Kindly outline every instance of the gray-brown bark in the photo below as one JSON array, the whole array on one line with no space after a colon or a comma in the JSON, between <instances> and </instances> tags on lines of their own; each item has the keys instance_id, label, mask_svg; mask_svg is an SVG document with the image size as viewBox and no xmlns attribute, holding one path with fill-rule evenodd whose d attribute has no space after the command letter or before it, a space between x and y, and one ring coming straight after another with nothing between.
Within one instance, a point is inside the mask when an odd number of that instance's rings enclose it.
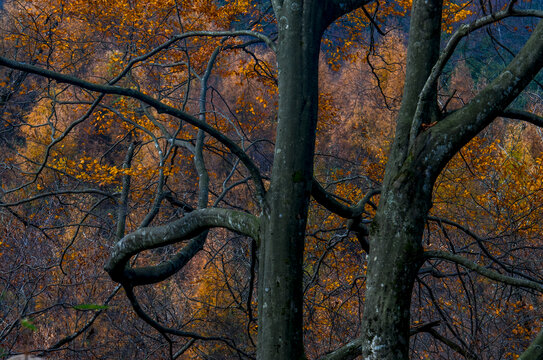
<instances>
[{"instance_id":1,"label":"gray-brown bark","mask_svg":"<svg viewBox=\"0 0 543 360\"><path fill-rule=\"evenodd\" d=\"M217 208L207 208L194 211L190 213L178 220L165 225L149 228L141 228L127 235L114 245L111 256L106 265L105 268L113 279L120 282L129 282L133 276L130 276L130 269L125 267L131 257L142 251L159 247L189 239L197 236L207 229L215 227L222 227L258 239L259 235L259 222L257 218L249 214L237 211Z\"/></svg>"},{"instance_id":2,"label":"gray-brown bark","mask_svg":"<svg viewBox=\"0 0 543 360\"><path fill-rule=\"evenodd\" d=\"M367 1L319 1L315 0L295 1L273 1L279 32L277 55L279 95L277 132L271 183L261 218L262 223L261 242L259 250L259 323L257 359L300 359L305 358L303 338L303 254L308 205L311 191L318 104L318 63L322 31L336 18Z\"/></svg>"},{"instance_id":3,"label":"gray-brown bark","mask_svg":"<svg viewBox=\"0 0 543 360\"><path fill-rule=\"evenodd\" d=\"M434 181L449 159L464 145L495 118L522 90L542 67L543 49L542 24L538 26L524 47L501 75L477 95L474 100L462 109L441 120L438 124L425 131L421 128L421 124L437 121L436 87L422 100L419 95L428 78L437 59L439 44L441 1L414 1L408 54L407 73L402 106L399 116L395 142L387 166L379 207L370 232L370 252L368 266L366 297L364 311L361 353L365 359L407 359L409 346L409 322L411 291L418 270L423 261L421 241L425 222L430 207Z\"/></svg>"},{"instance_id":4,"label":"gray-brown bark","mask_svg":"<svg viewBox=\"0 0 543 360\"><path fill-rule=\"evenodd\" d=\"M410 140L413 131L420 131L413 124L420 91L423 87L439 54L441 26L441 1L415 1L413 7L408 51L406 80L402 105L399 116L396 137L387 166L378 210L370 230L370 252L368 263L366 298L363 317L361 354L368 359L408 359L410 306L412 287L419 268L422 263L422 249L421 238L423 233L425 217L430 205L433 178L419 168L417 158L408 153ZM430 101L425 107L425 118L415 120L421 123L430 123L435 117L435 102ZM435 100L435 93L431 98Z\"/></svg>"},{"instance_id":5,"label":"gray-brown bark","mask_svg":"<svg viewBox=\"0 0 543 360\"><path fill-rule=\"evenodd\" d=\"M323 13L318 1L285 1L275 8L279 29L277 53L279 97L277 133L271 184L267 196L267 203L262 216L262 239L259 251L259 306L258 359L304 359L303 332L303 274L302 270L305 229L312 178L313 158L316 129L318 93L318 61L321 34L323 29Z\"/></svg>"}]
</instances>

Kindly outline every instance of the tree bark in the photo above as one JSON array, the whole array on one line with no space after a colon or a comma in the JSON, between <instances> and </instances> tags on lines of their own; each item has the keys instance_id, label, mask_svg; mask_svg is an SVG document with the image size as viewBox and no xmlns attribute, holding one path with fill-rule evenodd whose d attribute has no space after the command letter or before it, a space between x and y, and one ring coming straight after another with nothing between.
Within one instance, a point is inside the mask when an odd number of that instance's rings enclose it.
<instances>
[{"instance_id":1,"label":"tree bark","mask_svg":"<svg viewBox=\"0 0 543 360\"><path fill-rule=\"evenodd\" d=\"M412 289L418 271L423 262L423 251L421 240L423 234L425 218L430 206L431 190L426 189L426 181L413 172L409 172L404 176L400 176L382 195L379 208L370 231L370 251L368 262L367 280L362 328L364 341L361 350L365 359L408 359L411 297Z\"/></svg>"},{"instance_id":2,"label":"tree bark","mask_svg":"<svg viewBox=\"0 0 543 360\"><path fill-rule=\"evenodd\" d=\"M494 120L526 86L540 70L543 65L543 24L539 24L524 47L504 71L465 107L447 116L437 113L435 84L427 97L421 98L420 93L432 71L439 52L441 17L441 1L421 0L414 2L408 52L407 72L403 98L394 142L386 169L381 197L378 210L370 230L370 249L360 350L364 359L408 359L410 312L412 289L418 271L424 260L421 241L427 215L431 206L432 191L436 177L453 155L480 131ZM425 131L421 125L438 120L437 124Z\"/></svg>"},{"instance_id":3,"label":"tree bark","mask_svg":"<svg viewBox=\"0 0 543 360\"><path fill-rule=\"evenodd\" d=\"M431 199L434 176L421 168L423 149L416 153L411 152L410 141L420 130L420 124L433 122L436 116L435 101L428 101L421 118L414 119L419 99L419 95L439 55L442 3L438 0L414 1L412 13L408 51L406 80L395 138L387 166L378 210L370 229L370 248L362 329L362 339L360 351L364 359L389 360L408 359L411 297L413 285L419 269L423 261L423 250L421 242L427 213L431 205Z\"/></svg>"},{"instance_id":4,"label":"tree bark","mask_svg":"<svg viewBox=\"0 0 543 360\"><path fill-rule=\"evenodd\" d=\"M275 2L274 8L278 21L279 33L277 56L279 96L277 133L271 182L262 216L261 241L259 252L259 322L257 358L262 360L273 359L305 359L303 341L303 256L306 221L312 181L312 173L317 116L318 88L318 62L323 22L322 10L317 0Z\"/></svg>"}]
</instances>

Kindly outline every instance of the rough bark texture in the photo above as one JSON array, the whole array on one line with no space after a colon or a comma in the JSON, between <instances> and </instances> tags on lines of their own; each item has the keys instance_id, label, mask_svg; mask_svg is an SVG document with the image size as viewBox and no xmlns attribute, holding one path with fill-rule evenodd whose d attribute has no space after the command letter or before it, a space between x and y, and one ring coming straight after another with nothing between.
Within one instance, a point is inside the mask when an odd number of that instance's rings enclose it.
<instances>
[{"instance_id":1,"label":"rough bark texture","mask_svg":"<svg viewBox=\"0 0 543 360\"><path fill-rule=\"evenodd\" d=\"M364 306L362 355L367 359L408 359L411 294L414 281L423 258L423 249L420 241L424 227L424 217L429 208L431 194L423 190L424 180L414 176L406 176L399 179L382 195L378 212L372 225L371 232L366 291L366 301Z\"/></svg>"},{"instance_id":2,"label":"rough bark texture","mask_svg":"<svg viewBox=\"0 0 543 360\"><path fill-rule=\"evenodd\" d=\"M259 251L259 325L257 359L305 359L303 339L303 257L305 230L312 183L312 176L318 105L318 62L322 33L329 24L342 15L368 2L367 0L298 0L272 1L278 25L279 35L276 47L279 95L277 132L271 183L261 218L261 243Z\"/></svg>"}]
</instances>

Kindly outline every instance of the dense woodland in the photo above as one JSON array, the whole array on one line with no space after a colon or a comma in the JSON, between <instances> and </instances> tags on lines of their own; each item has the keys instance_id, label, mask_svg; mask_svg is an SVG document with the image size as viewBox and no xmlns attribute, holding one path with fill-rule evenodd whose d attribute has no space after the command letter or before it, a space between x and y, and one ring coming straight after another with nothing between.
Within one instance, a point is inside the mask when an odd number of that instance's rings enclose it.
<instances>
[{"instance_id":1,"label":"dense woodland","mask_svg":"<svg viewBox=\"0 0 543 360\"><path fill-rule=\"evenodd\" d=\"M543 2L539 0L404 0L382 1L118 0L4 0L0 5L0 359L23 353L54 359L543 359L543 128L543 36Z\"/></svg>"}]
</instances>

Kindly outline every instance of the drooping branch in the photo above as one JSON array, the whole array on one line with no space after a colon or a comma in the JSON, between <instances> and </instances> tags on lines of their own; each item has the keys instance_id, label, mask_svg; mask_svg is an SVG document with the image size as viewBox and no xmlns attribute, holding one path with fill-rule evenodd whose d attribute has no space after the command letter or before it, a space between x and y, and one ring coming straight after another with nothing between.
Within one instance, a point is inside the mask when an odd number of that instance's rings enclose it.
<instances>
[{"instance_id":1,"label":"drooping branch","mask_svg":"<svg viewBox=\"0 0 543 360\"><path fill-rule=\"evenodd\" d=\"M136 64L146 60L159 53L160 52L169 48L177 42L192 37L235 37L244 36L253 37L265 43L271 49L275 52L275 43L265 35L258 32L247 30L240 30L238 31L194 31L176 35L171 38L167 41L148 52L140 56L133 58L126 66L113 80L113 84L126 75Z\"/></svg>"},{"instance_id":2,"label":"drooping branch","mask_svg":"<svg viewBox=\"0 0 543 360\"><path fill-rule=\"evenodd\" d=\"M197 253L203 249L207 237L208 231L206 230L190 240L186 245L167 261L162 261L159 265L134 268L133 267L124 269L123 280L129 283L133 286L138 286L154 284L165 280L176 273L186 265Z\"/></svg>"},{"instance_id":3,"label":"drooping branch","mask_svg":"<svg viewBox=\"0 0 543 360\"><path fill-rule=\"evenodd\" d=\"M92 326L99 316L105 312L105 309L101 309L96 311L89 321L79 329L75 331L71 334L61 339L49 347L38 354L38 356L43 356L49 353L64 349L61 347L68 344L77 338ZM117 285L115 288L107 298L102 305L107 307L110 302L115 296L121 288L121 285Z\"/></svg>"},{"instance_id":4,"label":"drooping branch","mask_svg":"<svg viewBox=\"0 0 543 360\"><path fill-rule=\"evenodd\" d=\"M452 340L444 336L438 332L435 328L437 326L441 323L437 320L415 327L411 329L410 334L412 336L416 334L424 332L429 334L463 356L465 359L472 360L476 360L478 359L477 355L466 349Z\"/></svg>"},{"instance_id":5,"label":"drooping branch","mask_svg":"<svg viewBox=\"0 0 543 360\"><path fill-rule=\"evenodd\" d=\"M247 168L256 184L258 196L261 202L263 202L266 191L258 168L247 154L234 142L220 131L189 114L174 107L168 105L153 97L131 88L93 83L73 76L63 74L39 67L28 64L15 61L0 56L0 65L52 79L58 82L68 84L88 90L104 94L127 96L141 101L152 107L159 113L164 113L173 116L194 126L204 131L219 141L237 156Z\"/></svg>"},{"instance_id":6,"label":"drooping branch","mask_svg":"<svg viewBox=\"0 0 543 360\"><path fill-rule=\"evenodd\" d=\"M539 292L543 292L543 284L538 282L516 278L502 274L490 269L477 264L469 260L462 256L443 251L426 251L425 254L426 259L442 259L450 261L463 266L483 276L493 280L499 282L513 286L526 288L538 291Z\"/></svg>"},{"instance_id":7,"label":"drooping branch","mask_svg":"<svg viewBox=\"0 0 543 360\"><path fill-rule=\"evenodd\" d=\"M502 117L519 120L525 121L530 123L539 127L543 127L543 117L527 111L515 109L508 108L499 115Z\"/></svg>"},{"instance_id":8,"label":"drooping branch","mask_svg":"<svg viewBox=\"0 0 543 360\"><path fill-rule=\"evenodd\" d=\"M445 224L452 226L456 228L461 231L475 240L478 246L482 251L486 257L487 257L494 263L509 273L519 276L526 279L530 281L538 281L522 273L515 269L514 265L507 264L501 261L493 255L490 252L484 244L485 240L474 232L468 228L448 219L437 217L432 216L428 216L427 220L437 222L441 227Z\"/></svg>"},{"instance_id":9,"label":"drooping branch","mask_svg":"<svg viewBox=\"0 0 543 360\"><path fill-rule=\"evenodd\" d=\"M54 146L59 143L70 134L73 129L77 126L89 119L92 114L103 98L105 94L100 94L93 102L87 111L80 117L76 120L69 124L63 132L57 137L52 137L52 141L46 147L42 162L38 165L38 169L33 172L33 177L29 181L25 182L18 186L5 192L6 193L15 192L20 190L31 184L36 181L39 175L47 166L48 160Z\"/></svg>"},{"instance_id":10,"label":"drooping branch","mask_svg":"<svg viewBox=\"0 0 543 360\"><path fill-rule=\"evenodd\" d=\"M7 203L0 202L0 207L13 207L32 202L41 199L54 196L66 195L81 194L94 194L109 198L113 200L118 193L113 194L97 189L88 188L90 189L72 190L65 190L53 191L39 194L31 197L16 201Z\"/></svg>"},{"instance_id":11,"label":"drooping branch","mask_svg":"<svg viewBox=\"0 0 543 360\"><path fill-rule=\"evenodd\" d=\"M117 243L112 250L111 256L105 266L105 268L114 281L122 282L125 278L125 266L131 257L142 251L168 245L195 237L206 230L215 227L223 227L238 233L252 237L254 239L258 239L259 229L259 220L255 216L239 211L215 208L207 208L194 211L190 213L178 220L165 225L149 228L141 228L126 236Z\"/></svg>"},{"instance_id":12,"label":"drooping branch","mask_svg":"<svg viewBox=\"0 0 543 360\"><path fill-rule=\"evenodd\" d=\"M216 336L205 336L197 333L186 331L176 329L164 326L160 324L145 312L139 303L131 286L124 285L123 287L130 302L134 310L139 317L156 330L170 342L168 334L189 338L196 340L213 341L218 341L223 343L238 353L242 354L248 358L253 358L234 345L236 344L231 340L227 338Z\"/></svg>"},{"instance_id":13,"label":"drooping branch","mask_svg":"<svg viewBox=\"0 0 543 360\"><path fill-rule=\"evenodd\" d=\"M431 327L424 330L426 332L452 349L461 355L468 360L476 360L478 359L477 355L459 345L450 339L446 337L441 334L436 330Z\"/></svg>"}]
</instances>

